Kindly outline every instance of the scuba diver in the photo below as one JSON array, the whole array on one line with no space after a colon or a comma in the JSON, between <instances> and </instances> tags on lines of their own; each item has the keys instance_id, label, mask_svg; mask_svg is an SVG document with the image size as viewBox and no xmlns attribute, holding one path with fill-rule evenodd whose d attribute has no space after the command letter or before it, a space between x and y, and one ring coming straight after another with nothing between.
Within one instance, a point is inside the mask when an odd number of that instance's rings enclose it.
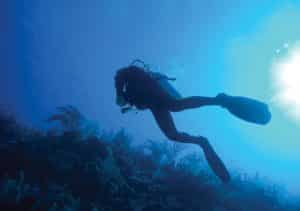
<instances>
[{"instance_id":1,"label":"scuba diver","mask_svg":"<svg viewBox=\"0 0 300 211\"><path fill-rule=\"evenodd\" d=\"M247 121L259 124L266 124L270 119L270 114L265 104L252 99L240 97L234 97L221 93L214 97L193 96L184 98L169 84L168 80L177 80L156 72L150 71L148 66L142 60L134 60L129 66L119 69L115 76L116 102L122 109L122 113L129 111L134 106L139 110L149 109L153 115L160 129L168 139L178 142L195 144L201 147L204 153L206 159L210 167L223 183L228 183L230 180L230 175L226 167L205 137L201 136L194 136L177 130L172 117L171 112L178 112L190 109L198 108L204 106L220 106L227 109L234 115ZM137 63L141 63L143 67L136 65Z\"/></svg>"}]
</instances>

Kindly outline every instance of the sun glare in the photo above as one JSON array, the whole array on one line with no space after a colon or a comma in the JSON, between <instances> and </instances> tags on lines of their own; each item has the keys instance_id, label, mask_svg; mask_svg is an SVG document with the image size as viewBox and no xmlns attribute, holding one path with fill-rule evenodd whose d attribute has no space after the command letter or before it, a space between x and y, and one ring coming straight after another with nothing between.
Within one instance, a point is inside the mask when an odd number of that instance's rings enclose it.
<instances>
[{"instance_id":1,"label":"sun glare","mask_svg":"<svg viewBox=\"0 0 300 211\"><path fill-rule=\"evenodd\" d=\"M273 100L277 104L284 110L288 113L289 116L296 120L300 121L300 48L299 46L293 49L289 49L289 51L282 59L278 59L274 62L272 70L273 80L275 87L275 92Z\"/></svg>"}]
</instances>

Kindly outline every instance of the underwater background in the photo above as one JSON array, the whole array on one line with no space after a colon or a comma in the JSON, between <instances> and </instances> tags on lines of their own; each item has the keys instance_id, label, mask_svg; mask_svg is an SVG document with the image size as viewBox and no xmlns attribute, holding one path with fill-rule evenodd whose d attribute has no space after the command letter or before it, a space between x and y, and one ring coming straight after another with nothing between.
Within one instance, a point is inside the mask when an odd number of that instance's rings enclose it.
<instances>
[{"instance_id":1,"label":"underwater background","mask_svg":"<svg viewBox=\"0 0 300 211\"><path fill-rule=\"evenodd\" d=\"M300 143L299 122L290 118L286 111L273 100L276 93L272 76L274 62L285 56L290 46L297 45L300 37L300 2L295 0L284 1L190 0L185 1L89 0L55 0L49 1L27 0L2 0L0 4L0 65L1 69L0 86L0 106L1 110L0 127L0 210L144 210L300 210ZM273 119L267 126L256 126L232 117L229 113L215 107L197 109L174 114L177 127L182 131L207 137L231 172L233 179L230 185L222 185L208 167L199 147L171 142L163 136L150 113L145 111L122 114L115 102L114 77L117 69L126 66L135 58L143 59L154 70L178 78L173 84L183 96L214 96L221 92L252 97L269 103Z\"/></svg>"}]
</instances>

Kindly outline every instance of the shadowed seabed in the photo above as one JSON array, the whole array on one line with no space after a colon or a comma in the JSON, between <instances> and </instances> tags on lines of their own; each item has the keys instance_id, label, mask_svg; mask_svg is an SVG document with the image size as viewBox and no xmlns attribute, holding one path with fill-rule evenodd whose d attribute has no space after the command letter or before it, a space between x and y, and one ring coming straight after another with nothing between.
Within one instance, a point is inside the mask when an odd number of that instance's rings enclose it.
<instances>
[{"instance_id":1,"label":"shadowed seabed","mask_svg":"<svg viewBox=\"0 0 300 211\"><path fill-rule=\"evenodd\" d=\"M182 144L164 141L149 141L141 146L132 146L132 141L129 135L123 130L113 134L101 132L97 125L86 118L73 106L58 107L58 113L51 116L47 121L54 126L44 131L30 128L18 123L14 117L2 111L0 122L0 210L76 210L127 211L192 210L216 211L285 210L300 210L300 199L296 200L287 194L282 187L270 183L259 177L251 178L239 172L233 173L233 179L231 183L223 186L204 164L202 157L191 154L179 160L177 159L186 146ZM50 122L59 122L59 126Z\"/></svg>"}]
</instances>

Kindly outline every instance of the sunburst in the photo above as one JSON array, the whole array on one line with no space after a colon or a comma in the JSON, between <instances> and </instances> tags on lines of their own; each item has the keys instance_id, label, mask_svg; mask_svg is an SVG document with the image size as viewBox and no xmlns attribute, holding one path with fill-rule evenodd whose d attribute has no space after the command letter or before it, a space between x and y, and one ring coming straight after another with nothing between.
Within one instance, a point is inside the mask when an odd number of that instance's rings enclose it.
<instances>
[{"instance_id":1,"label":"sunburst","mask_svg":"<svg viewBox=\"0 0 300 211\"><path fill-rule=\"evenodd\" d=\"M294 119L300 121L300 46L288 50L290 51L282 58L280 58L275 61L272 68L272 73L275 90L274 99L273 97L274 102L280 106L284 111L286 111L289 116ZM284 48L288 48L288 44L284 44ZM276 53L281 53L281 51L276 50Z\"/></svg>"}]
</instances>

